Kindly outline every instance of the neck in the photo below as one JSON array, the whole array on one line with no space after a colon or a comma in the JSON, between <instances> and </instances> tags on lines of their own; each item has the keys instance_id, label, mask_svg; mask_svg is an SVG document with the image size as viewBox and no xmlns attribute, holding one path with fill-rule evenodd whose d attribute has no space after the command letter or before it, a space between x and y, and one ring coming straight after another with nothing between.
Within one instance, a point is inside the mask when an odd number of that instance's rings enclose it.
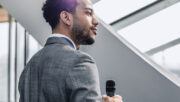
<instances>
[{"instance_id":1,"label":"neck","mask_svg":"<svg viewBox=\"0 0 180 102\"><path fill-rule=\"evenodd\" d=\"M77 49L79 48L79 44L76 43L76 42L70 34L71 33L65 32L64 31L64 30L59 31L61 30L54 30L53 29L52 34L61 34L66 36L70 38L74 43Z\"/></svg>"}]
</instances>

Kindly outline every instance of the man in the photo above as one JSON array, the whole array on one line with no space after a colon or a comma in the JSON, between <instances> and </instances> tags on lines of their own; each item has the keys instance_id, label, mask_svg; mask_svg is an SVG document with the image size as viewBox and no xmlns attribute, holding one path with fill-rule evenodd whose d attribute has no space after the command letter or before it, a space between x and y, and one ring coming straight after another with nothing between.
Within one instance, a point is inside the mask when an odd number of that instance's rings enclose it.
<instances>
[{"instance_id":1,"label":"man","mask_svg":"<svg viewBox=\"0 0 180 102\"><path fill-rule=\"evenodd\" d=\"M94 43L97 29L98 21L94 18L94 13L91 2L87 0L47 0L42 9L45 20L49 23L52 28L52 35L48 39L45 45L45 47L33 56L27 65L20 78L19 86L20 96L20 102L99 102L101 98L98 71L95 63L92 57L85 53L78 50L80 43L85 45ZM122 102L121 97L117 95L113 97L103 96L104 102Z\"/></svg>"}]
</instances>

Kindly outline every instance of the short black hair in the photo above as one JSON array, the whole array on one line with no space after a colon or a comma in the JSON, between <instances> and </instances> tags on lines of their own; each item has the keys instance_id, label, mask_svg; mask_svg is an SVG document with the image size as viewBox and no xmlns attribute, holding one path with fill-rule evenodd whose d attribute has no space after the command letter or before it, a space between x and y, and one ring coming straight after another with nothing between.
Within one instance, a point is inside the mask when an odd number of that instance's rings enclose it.
<instances>
[{"instance_id":1,"label":"short black hair","mask_svg":"<svg viewBox=\"0 0 180 102\"><path fill-rule=\"evenodd\" d=\"M46 0L46 1L43 6L42 8L43 14L44 19L45 17L46 23L47 21L50 25L53 30L59 23L59 18L60 18L59 14L63 11L71 12L75 12L75 10L77 6L77 0Z\"/></svg>"}]
</instances>

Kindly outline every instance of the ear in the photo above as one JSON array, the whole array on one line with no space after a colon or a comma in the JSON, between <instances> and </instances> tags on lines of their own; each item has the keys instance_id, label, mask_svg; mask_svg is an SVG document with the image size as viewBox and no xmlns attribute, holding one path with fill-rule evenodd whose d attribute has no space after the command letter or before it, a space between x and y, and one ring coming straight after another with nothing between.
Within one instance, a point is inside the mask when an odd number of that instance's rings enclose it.
<instances>
[{"instance_id":1,"label":"ear","mask_svg":"<svg viewBox=\"0 0 180 102\"><path fill-rule=\"evenodd\" d=\"M62 22L63 23L68 26L71 26L73 21L73 17L72 14L66 11L62 11L60 14L60 18Z\"/></svg>"}]
</instances>

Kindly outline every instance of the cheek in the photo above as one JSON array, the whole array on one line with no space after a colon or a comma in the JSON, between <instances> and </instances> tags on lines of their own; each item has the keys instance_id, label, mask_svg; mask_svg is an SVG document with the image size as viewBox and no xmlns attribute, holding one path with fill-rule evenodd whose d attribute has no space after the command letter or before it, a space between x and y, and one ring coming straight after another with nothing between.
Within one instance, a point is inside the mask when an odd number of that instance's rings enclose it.
<instances>
[{"instance_id":1,"label":"cheek","mask_svg":"<svg viewBox=\"0 0 180 102\"><path fill-rule=\"evenodd\" d=\"M92 25L91 21L92 21L91 17L84 15L86 16L81 16L83 17L79 20L81 20L83 25L87 26L91 26Z\"/></svg>"},{"instance_id":2,"label":"cheek","mask_svg":"<svg viewBox=\"0 0 180 102\"><path fill-rule=\"evenodd\" d=\"M87 20L88 25L92 25L92 18L91 17L87 17L86 22Z\"/></svg>"},{"instance_id":3,"label":"cheek","mask_svg":"<svg viewBox=\"0 0 180 102\"><path fill-rule=\"evenodd\" d=\"M84 15L83 16L79 16L73 20L75 20L75 22L74 22L77 27L78 24L79 27L85 30L85 29L88 30L89 30L92 25L91 21L92 21L91 17Z\"/></svg>"}]
</instances>

